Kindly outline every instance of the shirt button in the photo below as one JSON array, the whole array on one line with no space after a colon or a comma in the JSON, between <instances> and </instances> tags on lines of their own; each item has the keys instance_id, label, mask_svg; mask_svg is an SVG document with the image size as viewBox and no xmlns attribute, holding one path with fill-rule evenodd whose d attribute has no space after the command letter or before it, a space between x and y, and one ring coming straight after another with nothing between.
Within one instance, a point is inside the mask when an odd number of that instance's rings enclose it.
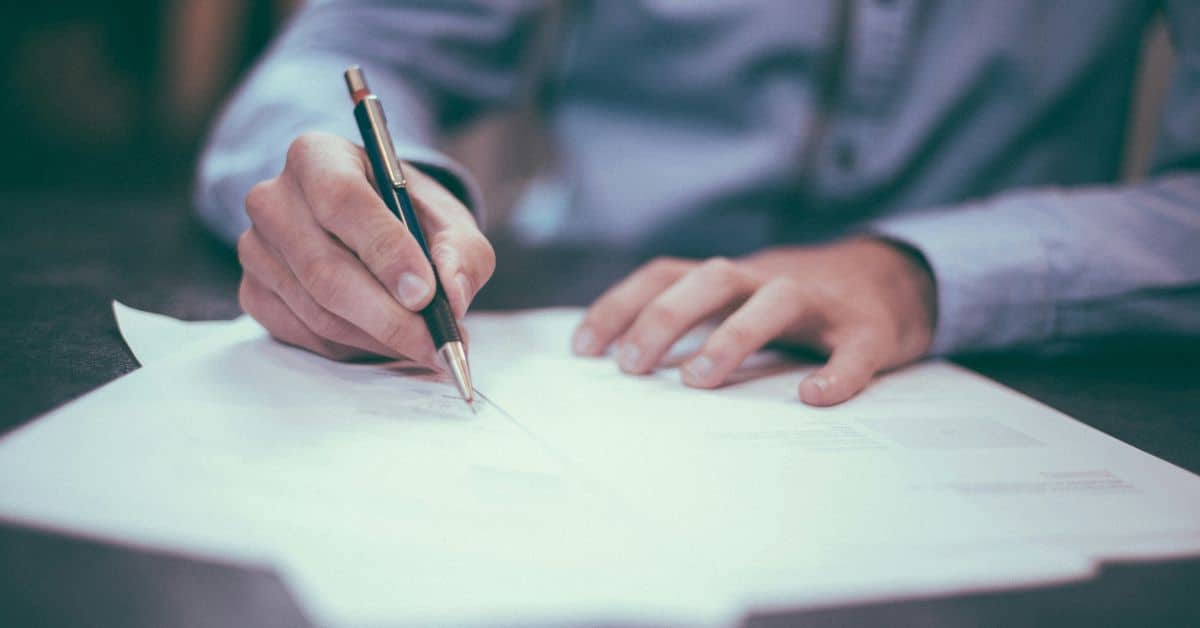
<instances>
[{"instance_id":1,"label":"shirt button","mask_svg":"<svg viewBox=\"0 0 1200 628\"><path fill-rule=\"evenodd\" d=\"M835 165L841 170L846 171L853 170L857 165L857 151L854 145L846 139L837 143L834 147L833 157Z\"/></svg>"}]
</instances>

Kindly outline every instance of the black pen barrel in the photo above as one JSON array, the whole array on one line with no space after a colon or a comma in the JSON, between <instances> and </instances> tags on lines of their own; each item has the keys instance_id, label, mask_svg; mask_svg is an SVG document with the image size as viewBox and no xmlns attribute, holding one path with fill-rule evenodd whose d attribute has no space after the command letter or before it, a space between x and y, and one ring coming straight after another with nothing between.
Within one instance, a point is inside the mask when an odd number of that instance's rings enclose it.
<instances>
[{"instance_id":1,"label":"black pen barrel","mask_svg":"<svg viewBox=\"0 0 1200 628\"><path fill-rule=\"evenodd\" d=\"M370 140L374 135L366 108L367 104L365 100L354 107L356 121L365 140L364 144L379 193L386 206L406 227L417 243L433 270L435 293L431 302L421 312L432 337L435 348L440 348L448 342L461 341L461 336L440 279L427 242L415 213L415 209L405 188L393 184L382 154L383 147Z\"/></svg>"},{"instance_id":2,"label":"black pen barrel","mask_svg":"<svg viewBox=\"0 0 1200 628\"><path fill-rule=\"evenodd\" d=\"M440 348L447 342L462 340L444 289L442 281L432 258L431 252L415 214L414 208L406 189L401 187L392 187L391 196L395 201L397 208L393 208L393 212L398 211L429 262L434 276L435 293L431 302L421 313L429 329L436 348Z\"/></svg>"},{"instance_id":3,"label":"black pen barrel","mask_svg":"<svg viewBox=\"0 0 1200 628\"><path fill-rule=\"evenodd\" d=\"M453 376L460 393L468 404L472 403L474 396L464 343L410 197L407 191L407 183L387 129L386 116L378 99L370 90L359 66L352 66L343 74L354 105L354 114L380 195L386 206L407 229L417 243L431 267L434 280L434 296L421 313L435 347Z\"/></svg>"}]
</instances>

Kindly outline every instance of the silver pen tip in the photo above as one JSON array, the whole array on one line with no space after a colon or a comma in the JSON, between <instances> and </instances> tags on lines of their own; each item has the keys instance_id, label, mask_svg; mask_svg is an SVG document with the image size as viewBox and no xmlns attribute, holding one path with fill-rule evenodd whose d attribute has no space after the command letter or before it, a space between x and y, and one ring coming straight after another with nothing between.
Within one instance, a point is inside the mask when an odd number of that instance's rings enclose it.
<instances>
[{"instance_id":1,"label":"silver pen tip","mask_svg":"<svg viewBox=\"0 0 1200 628\"><path fill-rule=\"evenodd\" d=\"M470 406L474 400L473 386L464 346L461 341L452 341L443 345L438 351L451 374L462 397Z\"/></svg>"}]
</instances>

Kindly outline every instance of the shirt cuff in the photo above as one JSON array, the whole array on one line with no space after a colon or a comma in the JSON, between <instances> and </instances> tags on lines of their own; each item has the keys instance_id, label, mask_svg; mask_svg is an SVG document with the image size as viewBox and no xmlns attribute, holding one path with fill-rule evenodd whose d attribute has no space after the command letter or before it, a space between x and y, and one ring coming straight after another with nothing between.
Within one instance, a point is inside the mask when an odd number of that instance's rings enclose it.
<instances>
[{"instance_id":1,"label":"shirt cuff","mask_svg":"<svg viewBox=\"0 0 1200 628\"><path fill-rule=\"evenodd\" d=\"M1051 286L1051 257L1048 244L1038 233L1049 233L1034 224L1013 224L1010 203L1027 203L1018 197L979 206L953 208L880 220L869 226L869 232L914 248L924 256L934 276L937 295L937 322L929 354L935 355L974 352L1038 344L1050 338L1054 323L1054 311Z\"/></svg>"},{"instance_id":2,"label":"shirt cuff","mask_svg":"<svg viewBox=\"0 0 1200 628\"><path fill-rule=\"evenodd\" d=\"M443 153L430 148L418 145L400 145L395 147L398 158L409 163L434 179L459 200L474 216L481 231L488 227L488 216L481 191L477 183L464 166ZM361 137L354 142L360 145Z\"/></svg>"}]
</instances>

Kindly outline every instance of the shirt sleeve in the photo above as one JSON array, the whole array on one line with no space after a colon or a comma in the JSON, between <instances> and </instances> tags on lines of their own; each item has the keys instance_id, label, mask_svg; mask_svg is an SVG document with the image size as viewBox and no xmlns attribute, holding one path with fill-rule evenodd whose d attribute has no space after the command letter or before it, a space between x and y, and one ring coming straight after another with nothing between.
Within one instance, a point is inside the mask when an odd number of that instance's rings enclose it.
<instances>
[{"instance_id":1,"label":"shirt sleeve","mask_svg":"<svg viewBox=\"0 0 1200 628\"><path fill-rule=\"evenodd\" d=\"M1165 4L1178 58L1156 145L1154 177L1131 185L1022 190L970 204L884 219L872 225L873 232L911 246L924 255L937 281L938 322L931 351L935 355L1017 347L1051 348L1108 336L1200 336L1200 3L1181 1Z\"/></svg>"},{"instance_id":2,"label":"shirt sleeve","mask_svg":"<svg viewBox=\"0 0 1200 628\"><path fill-rule=\"evenodd\" d=\"M282 169L289 143L305 131L326 131L361 143L342 76L348 65L362 65L374 90L383 103L398 155L432 175L468 206L483 223L483 209L476 185L463 167L433 148L441 135L488 109L519 102L531 86L524 57L542 11L536 3L519 1L447 0L435 3L367 0L327 0L311 2L300 11L245 80L220 115L198 163L194 200L201 221L229 243L250 225L243 209L246 192L257 182L276 176Z\"/></svg>"}]
</instances>

